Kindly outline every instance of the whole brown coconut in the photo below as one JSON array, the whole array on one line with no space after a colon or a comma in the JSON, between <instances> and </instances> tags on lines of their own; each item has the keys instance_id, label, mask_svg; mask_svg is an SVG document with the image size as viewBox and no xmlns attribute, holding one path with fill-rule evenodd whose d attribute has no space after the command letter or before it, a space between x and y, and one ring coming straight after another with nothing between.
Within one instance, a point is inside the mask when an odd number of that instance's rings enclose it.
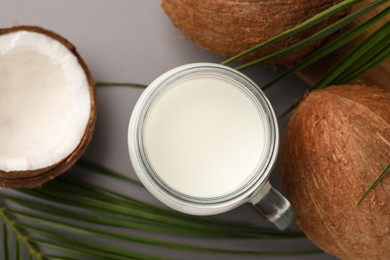
<instances>
[{"instance_id":1,"label":"whole brown coconut","mask_svg":"<svg viewBox=\"0 0 390 260\"><path fill-rule=\"evenodd\" d=\"M86 149L92 138L96 121L95 94L95 86L91 75L84 61L77 52L75 47L66 39L54 32L37 26L23 26L25 25L0 29L0 38L8 35L22 33L31 33L48 37L68 49L70 54L66 59L74 58L78 64L82 74L85 76L85 87L88 88L89 96L90 112L85 125L85 130L76 148L64 158L54 164L45 167L28 170L5 170L0 168L0 188L32 188L39 187L43 184L68 170L81 156ZM21 108L13 117L19 117L21 113L29 113L32 111L24 111ZM28 129L24 129L26 134L34 129L34 124ZM0 154L0 158L7 158L8 154ZM31 68L37 72L38 74L41 68ZM0 73L2 81L7 70L2 74ZM7 86L3 86L3 90L7 91ZM17 143L13 146L24 146ZM56 85L47 87L53 88L57 87ZM0 109L3 109L3 104L0 104ZM48 122L48 125L53 124L53 122ZM32 87L26 84L26 88ZM26 48L21 48L22 51L26 50ZM3 67L7 68L7 65L3 65ZM52 109L48 106L47 110ZM4 133L0 131L0 135ZM1 141L0 145L4 145ZM37 121L34 117L33 120ZM11 43L9 46L13 46ZM15 53L19 51L18 49ZM24 104L19 105L24 106Z\"/></svg>"},{"instance_id":2,"label":"whole brown coconut","mask_svg":"<svg viewBox=\"0 0 390 260\"><path fill-rule=\"evenodd\" d=\"M318 13L340 2L340 0L227 0L161 0L162 7L170 18L175 26L183 32L185 36L201 47L205 49L225 57L230 57L267 40L299 24ZM252 56L251 59L265 55L284 48L310 35L345 15L345 13L341 13L293 37L291 37L272 46L265 51ZM300 59L312 52L320 44L319 42L297 51L290 55L280 58L277 62L285 65L295 63Z\"/></svg>"},{"instance_id":3,"label":"whole brown coconut","mask_svg":"<svg viewBox=\"0 0 390 260\"><path fill-rule=\"evenodd\" d=\"M342 259L390 259L390 176L385 176L380 182L357 207L357 201L390 162L390 92L376 87L345 85L312 92L302 101L289 122L282 144L282 175L287 197L295 207L299 226L310 239L324 250Z\"/></svg>"}]
</instances>

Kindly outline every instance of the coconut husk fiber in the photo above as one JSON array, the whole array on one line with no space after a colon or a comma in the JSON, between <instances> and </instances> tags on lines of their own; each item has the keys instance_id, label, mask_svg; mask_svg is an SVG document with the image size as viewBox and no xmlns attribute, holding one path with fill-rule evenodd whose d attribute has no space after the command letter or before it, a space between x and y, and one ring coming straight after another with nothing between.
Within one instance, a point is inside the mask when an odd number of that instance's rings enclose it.
<instances>
[{"instance_id":1,"label":"coconut husk fiber","mask_svg":"<svg viewBox=\"0 0 390 260\"><path fill-rule=\"evenodd\" d=\"M162 0L161 5L176 27L182 31L185 37L191 40L202 48L218 54L224 57L230 57L248 49L277 35L299 24L318 13L341 1L337 0L273 0L275 1L264 0ZM345 12L341 12L325 21L295 36L291 37L272 46L265 51L253 55L248 59L253 59L282 49L300 40L305 38L329 24L339 19L345 15ZM279 58L277 62L284 65L295 63L318 47L322 42L318 42L286 56Z\"/></svg>"}]
</instances>

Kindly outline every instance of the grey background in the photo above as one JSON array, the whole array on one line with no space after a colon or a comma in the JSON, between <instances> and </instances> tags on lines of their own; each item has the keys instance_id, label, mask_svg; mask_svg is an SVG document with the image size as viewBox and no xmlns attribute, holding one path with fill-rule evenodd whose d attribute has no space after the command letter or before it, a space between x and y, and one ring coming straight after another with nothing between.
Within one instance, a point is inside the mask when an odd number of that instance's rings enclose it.
<instances>
[{"instance_id":1,"label":"grey background","mask_svg":"<svg viewBox=\"0 0 390 260\"><path fill-rule=\"evenodd\" d=\"M70 40L76 47L88 65L96 81L133 82L147 84L164 72L178 65L195 62L221 62L223 58L202 50L184 37L173 26L161 8L159 0L0 0L0 27L7 27L18 24L38 25L55 31ZM143 90L114 87L99 87L97 91L98 121L94 138L85 156L90 159L128 175L135 177L128 155L127 146L127 128L130 115L137 99ZM314 245L306 239L281 241L247 240L211 240L197 241L198 244L211 245L247 250L316 249ZM293 101L304 93L307 86L297 78L292 77L266 91L267 95L274 107L277 114L281 114ZM207 254L153 248L153 253L170 258L191 259L213 259L217 258L230 259L335 259L327 254L293 257L243 257ZM228 213L222 214L219 218L251 221L264 226L268 226L247 204ZM283 70L257 66L243 72L260 85L267 82ZM121 185L115 184L115 189L121 192L164 207L145 191ZM271 180L276 187L280 187L279 167L277 166ZM135 250L151 250L139 245L124 245ZM191 239L172 237L172 240L184 242ZM280 123L281 134L287 121L283 119ZM160 238L160 234L146 234L150 237Z\"/></svg>"}]
</instances>

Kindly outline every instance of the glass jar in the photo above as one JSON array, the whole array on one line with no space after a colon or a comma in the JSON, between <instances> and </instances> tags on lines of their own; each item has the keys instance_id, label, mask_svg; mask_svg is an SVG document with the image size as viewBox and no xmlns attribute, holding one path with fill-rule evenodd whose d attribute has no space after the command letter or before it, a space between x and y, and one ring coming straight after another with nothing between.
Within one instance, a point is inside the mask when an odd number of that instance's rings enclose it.
<instances>
[{"instance_id":1,"label":"glass jar","mask_svg":"<svg viewBox=\"0 0 390 260\"><path fill-rule=\"evenodd\" d=\"M146 188L159 200L175 210L194 215L211 215L225 212L245 203L250 203L264 216L279 229L283 230L293 221L294 211L288 200L270 185L268 179L275 163L278 151L279 139L277 121L273 109L264 94L255 83L243 74L226 66L210 63L194 63L175 68L165 73L156 79L148 86L139 99L134 109L129 123L128 140L131 161L137 175Z\"/></svg>"}]
</instances>

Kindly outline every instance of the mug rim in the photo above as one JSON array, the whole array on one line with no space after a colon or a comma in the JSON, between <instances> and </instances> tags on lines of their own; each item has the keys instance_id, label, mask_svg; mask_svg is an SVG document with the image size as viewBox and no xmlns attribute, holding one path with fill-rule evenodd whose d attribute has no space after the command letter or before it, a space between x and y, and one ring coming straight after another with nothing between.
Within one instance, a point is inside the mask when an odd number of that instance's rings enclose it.
<instances>
[{"instance_id":1,"label":"mug rim","mask_svg":"<svg viewBox=\"0 0 390 260\"><path fill-rule=\"evenodd\" d=\"M260 191L262 187L266 183L274 165L277 156L279 145L279 135L277 121L273 108L263 92L254 82L245 75L238 71L226 66L212 63L191 63L174 68L164 73L158 77L147 87L138 100L135 106L130 119L128 131L128 141L130 157L135 172L142 183L154 196L168 206L177 210L187 213L198 215L207 215L220 213L228 210L246 202L255 194ZM269 142L264 159L259 159L258 166L253 170L252 177L234 190L222 196L206 198L204 197L196 197L185 194L171 188L159 178L149 163L143 145L142 132L145 119L149 110L153 103L172 83L188 75L192 75L195 73L215 73L222 77L223 76L236 81L241 85L242 89L250 92L258 111L265 113L265 124L270 137L265 141Z\"/></svg>"}]
</instances>

